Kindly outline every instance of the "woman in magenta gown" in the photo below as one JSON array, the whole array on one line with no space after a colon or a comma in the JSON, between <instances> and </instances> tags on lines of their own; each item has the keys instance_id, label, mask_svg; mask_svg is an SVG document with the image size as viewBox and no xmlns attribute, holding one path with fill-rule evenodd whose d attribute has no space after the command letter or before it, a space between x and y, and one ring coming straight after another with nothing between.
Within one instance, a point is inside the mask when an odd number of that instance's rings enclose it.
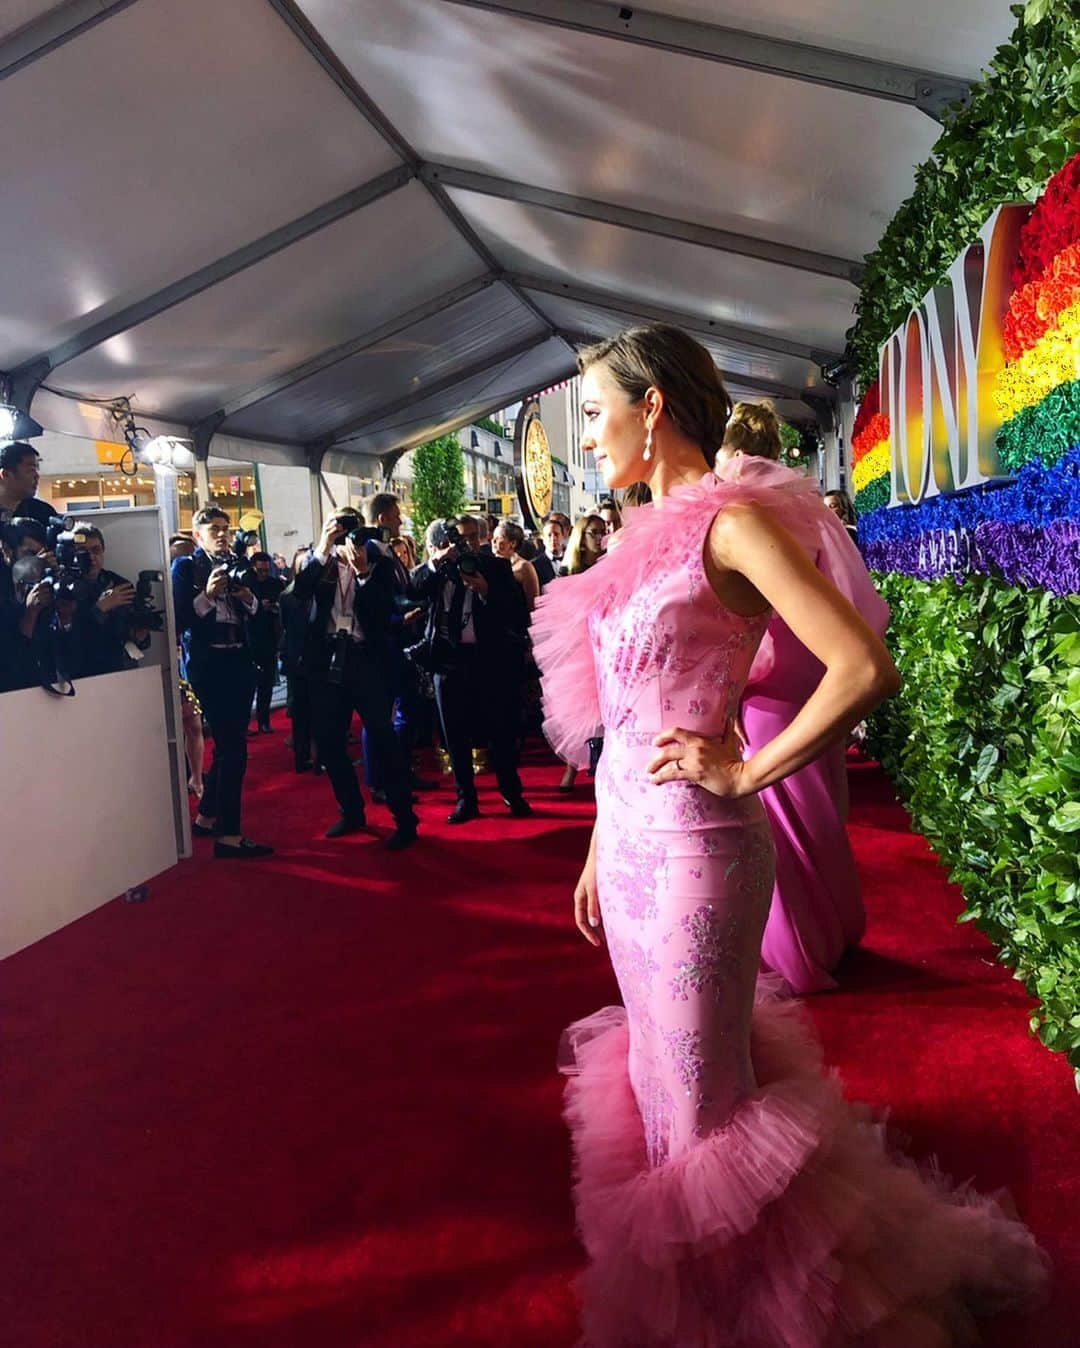
<instances>
[{"instance_id":1,"label":"woman in magenta gown","mask_svg":"<svg viewBox=\"0 0 1080 1348\"><path fill-rule=\"evenodd\" d=\"M846 950L862 939L866 918L854 856L847 833L848 800L845 738L830 743L816 759L758 793L772 828L776 859L776 880L762 944L762 965L782 976L795 993L803 995L836 987L831 973ZM777 463L781 448L778 419L768 406L736 404L718 457L717 474L725 482L768 487L792 497L800 507L793 531L816 567L851 601L869 627L880 637L888 622L888 607L874 588L860 555L839 518L825 505L816 484L804 474ZM779 614L773 614L750 672L740 708L748 752L757 752L789 726L820 682L825 668L795 636Z\"/></svg>"},{"instance_id":2,"label":"woman in magenta gown","mask_svg":"<svg viewBox=\"0 0 1080 1348\"><path fill-rule=\"evenodd\" d=\"M594 945L606 942L625 1003L569 1027L561 1047L575 1157L577 1218L589 1262L582 1281L584 1342L593 1348L938 1348L966 1332L970 1314L1031 1294L1043 1279L1043 1259L1028 1232L989 1199L949 1191L886 1155L880 1127L845 1102L794 1002L769 998L757 984L761 942L773 886L773 841L757 792L806 764L898 683L884 647L784 527L798 525L799 503L769 487L721 480L710 472L731 406L708 352L675 328L637 329L581 354L584 437L611 489L647 479L655 502L633 512L602 565L551 588L538 607L532 635L545 682L548 736L563 759L584 767L587 741L603 724L606 741L596 781L597 821L574 903L578 927ZM821 682L791 726L743 762L732 722L773 607L824 667Z\"/></svg>"}]
</instances>

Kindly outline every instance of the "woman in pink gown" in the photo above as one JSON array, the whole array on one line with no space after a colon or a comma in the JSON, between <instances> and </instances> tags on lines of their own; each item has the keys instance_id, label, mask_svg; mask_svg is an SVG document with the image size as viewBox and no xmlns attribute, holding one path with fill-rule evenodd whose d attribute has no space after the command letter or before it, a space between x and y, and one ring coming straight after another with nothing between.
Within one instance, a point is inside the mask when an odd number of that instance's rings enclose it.
<instances>
[{"instance_id":1,"label":"woman in pink gown","mask_svg":"<svg viewBox=\"0 0 1080 1348\"><path fill-rule=\"evenodd\" d=\"M561 1047L575 1157L577 1224L590 1261L582 1282L584 1342L592 1348L937 1348L966 1330L970 1308L985 1310L1034 1291L1043 1279L1043 1259L1027 1231L989 1199L947 1190L887 1156L880 1128L844 1100L794 1002L771 999L757 988L760 947L773 885L772 841L758 790L800 768L897 683L888 653L782 526L796 525L800 506L772 487L723 482L710 472L731 406L707 351L675 328L633 330L581 354L586 441L612 489L647 478L655 502L632 513L604 564L552 588L538 606L532 635L545 681L548 734L560 757L584 767L587 740L602 723L606 738L597 778L597 822L575 900L577 926L594 945L606 941L625 1003L569 1027ZM773 604L825 668L820 685L791 726L745 762L740 758L732 722Z\"/></svg>"},{"instance_id":2,"label":"woman in pink gown","mask_svg":"<svg viewBox=\"0 0 1080 1348\"><path fill-rule=\"evenodd\" d=\"M832 972L846 949L858 943L865 929L865 915L855 861L846 828L848 809L845 739L838 739L802 768L759 792L772 829L776 858L776 880L762 944L762 965L782 976L795 993L802 995L836 987ZM718 459L716 474L725 482L767 487L787 494L800 505L794 532L817 568L851 601L869 627L880 637L888 622L888 606L875 590L862 559L841 521L825 504L814 481L776 462L781 450L778 419L768 406L740 403L734 409ZM825 669L777 613L773 615L752 667L742 701L742 718L748 753L756 753L790 725L819 684Z\"/></svg>"}]
</instances>

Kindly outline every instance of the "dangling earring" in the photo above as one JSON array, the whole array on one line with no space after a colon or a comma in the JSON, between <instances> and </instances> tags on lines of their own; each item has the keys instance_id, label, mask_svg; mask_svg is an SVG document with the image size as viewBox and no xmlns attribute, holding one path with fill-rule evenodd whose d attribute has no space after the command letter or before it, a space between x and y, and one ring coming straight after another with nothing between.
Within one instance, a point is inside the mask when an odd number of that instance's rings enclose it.
<instances>
[{"instance_id":1,"label":"dangling earring","mask_svg":"<svg viewBox=\"0 0 1080 1348\"><path fill-rule=\"evenodd\" d=\"M652 430L650 427L647 431L643 456L644 461L650 461L652 457L653 447L653 435Z\"/></svg>"}]
</instances>

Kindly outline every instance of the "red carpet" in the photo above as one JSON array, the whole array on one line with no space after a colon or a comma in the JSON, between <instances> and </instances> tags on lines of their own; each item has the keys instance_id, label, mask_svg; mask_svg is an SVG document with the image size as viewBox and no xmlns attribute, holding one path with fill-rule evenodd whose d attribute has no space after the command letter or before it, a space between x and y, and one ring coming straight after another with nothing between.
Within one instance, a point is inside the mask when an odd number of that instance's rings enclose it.
<instances>
[{"instance_id":1,"label":"red carpet","mask_svg":"<svg viewBox=\"0 0 1080 1348\"><path fill-rule=\"evenodd\" d=\"M591 815L586 789L568 804L554 789L560 770L538 757L525 774L538 817L510 822L490 789L482 801L492 816L458 831L446 828L447 793L423 802L424 843L394 859L369 838L323 841L334 811L326 779L288 775L282 721L277 735L254 741L246 826L280 847L268 863L213 863L208 848L154 883L146 905L113 903L4 963L0 975L5 1046L0 1124L0 1343L15 1348L570 1348L577 1330L570 1280L579 1262L568 1198L568 1156L553 1058L562 1025L614 997L605 963L571 929L568 906ZM843 991L812 1003L830 1062L840 1068L853 1096L892 1107L892 1120L922 1156L935 1150L945 1170L987 1189L1006 1184L1055 1262L1054 1300L1039 1316L988 1331L994 1348L1080 1348L1080 1109L1068 1067L1026 1035L1027 999L972 928L953 925L960 900L873 768L854 771L854 834L872 913L868 941L842 974ZM385 810L371 818L388 833Z\"/></svg>"}]
</instances>

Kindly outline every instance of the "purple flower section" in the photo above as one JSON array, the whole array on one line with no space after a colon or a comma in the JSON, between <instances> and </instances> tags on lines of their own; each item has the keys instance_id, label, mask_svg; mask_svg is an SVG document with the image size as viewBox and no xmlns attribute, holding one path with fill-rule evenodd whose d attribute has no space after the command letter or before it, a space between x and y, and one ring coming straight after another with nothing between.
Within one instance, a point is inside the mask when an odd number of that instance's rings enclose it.
<instances>
[{"instance_id":1,"label":"purple flower section","mask_svg":"<svg viewBox=\"0 0 1080 1348\"><path fill-rule=\"evenodd\" d=\"M928 581L951 575L960 580L971 571L994 575L1019 586L1043 588L1059 595L1080 593L1080 519L1059 519L1045 526L995 520L984 521L972 529L933 530L914 537L882 538L863 545L864 556L869 569L897 572Z\"/></svg>"}]
</instances>

